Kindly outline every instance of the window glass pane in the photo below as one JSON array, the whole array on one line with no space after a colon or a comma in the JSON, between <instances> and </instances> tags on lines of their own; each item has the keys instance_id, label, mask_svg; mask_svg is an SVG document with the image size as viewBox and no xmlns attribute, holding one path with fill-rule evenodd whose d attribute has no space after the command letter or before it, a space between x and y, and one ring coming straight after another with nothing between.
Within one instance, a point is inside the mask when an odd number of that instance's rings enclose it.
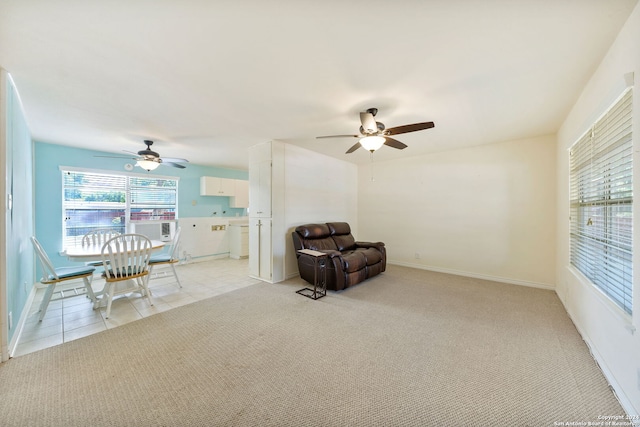
<instances>
[{"instance_id":1,"label":"window glass pane","mask_svg":"<svg viewBox=\"0 0 640 427\"><path fill-rule=\"evenodd\" d=\"M632 200L633 196L632 181L633 176L631 119L632 115L632 91L628 90L621 98L571 149L571 241L570 262L627 313L632 314Z\"/></svg>"},{"instance_id":2,"label":"window glass pane","mask_svg":"<svg viewBox=\"0 0 640 427\"><path fill-rule=\"evenodd\" d=\"M168 179L148 178L140 178L132 177L130 180L131 187L130 192L131 214L131 220L135 221L144 220L171 220L175 219L175 209L177 202L177 181Z\"/></svg>"},{"instance_id":3,"label":"window glass pane","mask_svg":"<svg viewBox=\"0 0 640 427\"><path fill-rule=\"evenodd\" d=\"M172 179L153 177L133 177L85 172L63 171L63 207L64 211L63 238L63 247L79 245L84 234L96 228L110 228L121 233L127 232L129 220L174 220L177 216L177 179Z\"/></svg>"}]
</instances>

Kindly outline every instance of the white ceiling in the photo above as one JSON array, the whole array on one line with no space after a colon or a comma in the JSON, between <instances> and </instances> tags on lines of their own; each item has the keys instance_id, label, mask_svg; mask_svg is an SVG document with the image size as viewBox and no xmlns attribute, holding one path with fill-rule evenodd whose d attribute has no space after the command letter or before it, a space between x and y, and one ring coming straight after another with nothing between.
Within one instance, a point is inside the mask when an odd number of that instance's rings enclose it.
<instances>
[{"instance_id":1,"label":"white ceiling","mask_svg":"<svg viewBox=\"0 0 640 427\"><path fill-rule=\"evenodd\" d=\"M248 169L247 147L276 139L357 163L369 162L368 152L343 153L358 140L352 138L315 140L315 136L358 133L359 112L374 106L380 110L376 118L388 127L433 120L436 128L396 137L410 146L402 151L384 147L374 154L378 161L431 152L555 133L638 0L399 0L395 1L299 0L266 1L200 0L0 0L0 65L11 73L21 95L34 140L119 153L143 149L142 139L156 139L155 150L165 157L184 157L197 164Z\"/></svg>"}]
</instances>

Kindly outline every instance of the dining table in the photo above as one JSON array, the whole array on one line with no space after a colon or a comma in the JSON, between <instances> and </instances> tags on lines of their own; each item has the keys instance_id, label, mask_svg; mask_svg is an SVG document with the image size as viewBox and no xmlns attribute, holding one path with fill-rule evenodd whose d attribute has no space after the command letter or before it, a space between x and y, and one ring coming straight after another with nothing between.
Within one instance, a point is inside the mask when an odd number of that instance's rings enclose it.
<instances>
[{"instance_id":1,"label":"dining table","mask_svg":"<svg viewBox=\"0 0 640 427\"><path fill-rule=\"evenodd\" d=\"M88 262L102 261L102 248L105 244L95 244L97 245L71 246L61 253L70 261L87 263ZM129 280L117 283L115 291L121 293L128 291L139 292L139 288L134 280ZM105 300L101 297L104 295L107 285L106 281L102 290L94 290L94 296L96 297L93 301L93 308L95 309L106 304ZM160 251L167 243L159 240L151 240L151 251L154 252ZM140 295L144 295L143 291Z\"/></svg>"},{"instance_id":2,"label":"dining table","mask_svg":"<svg viewBox=\"0 0 640 427\"><path fill-rule=\"evenodd\" d=\"M61 255L66 256L69 261L78 262L83 262L102 261L102 248L103 244L99 244L95 245L73 246L67 248ZM167 243L159 240L151 240L151 251L156 252L162 249Z\"/></svg>"}]
</instances>

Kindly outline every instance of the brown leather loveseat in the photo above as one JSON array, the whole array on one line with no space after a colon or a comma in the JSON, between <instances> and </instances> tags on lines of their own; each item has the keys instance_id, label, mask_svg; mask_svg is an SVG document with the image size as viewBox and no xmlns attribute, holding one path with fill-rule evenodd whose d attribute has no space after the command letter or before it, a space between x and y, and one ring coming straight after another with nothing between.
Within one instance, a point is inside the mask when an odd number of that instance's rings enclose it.
<instances>
[{"instance_id":1,"label":"brown leather loveseat","mask_svg":"<svg viewBox=\"0 0 640 427\"><path fill-rule=\"evenodd\" d=\"M386 267L386 252L384 242L356 242L351 232L349 224L345 222L336 222L323 224L309 224L298 226L292 234L300 274L303 279L313 284L314 276L314 258L297 252L302 249L310 249L327 253L328 259L326 270L327 289L337 291L350 287L385 271Z\"/></svg>"}]
</instances>

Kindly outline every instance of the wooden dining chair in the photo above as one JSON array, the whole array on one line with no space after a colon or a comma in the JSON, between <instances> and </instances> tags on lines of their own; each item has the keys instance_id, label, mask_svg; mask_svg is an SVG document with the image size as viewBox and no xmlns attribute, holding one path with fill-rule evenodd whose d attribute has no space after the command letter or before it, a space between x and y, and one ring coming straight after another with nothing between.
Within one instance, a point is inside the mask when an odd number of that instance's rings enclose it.
<instances>
[{"instance_id":1,"label":"wooden dining chair","mask_svg":"<svg viewBox=\"0 0 640 427\"><path fill-rule=\"evenodd\" d=\"M181 231L181 227L178 227L175 232L174 237L171 244L171 247L167 253L152 255L149 262L150 268L150 275L151 275L155 266L162 265L170 265L171 269L176 280L179 288L182 288L175 266L179 261L179 246ZM152 278L155 276L149 276Z\"/></svg>"},{"instance_id":2,"label":"wooden dining chair","mask_svg":"<svg viewBox=\"0 0 640 427\"><path fill-rule=\"evenodd\" d=\"M121 235L121 233L111 228L100 228L91 230L84 235L81 242L81 246L100 246L110 239L117 236Z\"/></svg>"},{"instance_id":3,"label":"wooden dining chair","mask_svg":"<svg viewBox=\"0 0 640 427\"><path fill-rule=\"evenodd\" d=\"M152 306L151 294L148 288L149 270L149 262L152 246L151 242L146 236L138 234L123 234L112 238L105 242L101 251L102 260L104 271L102 276L105 280L105 286L100 295L100 302L106 301L107 305L106 312L106 318L110 317L113 296L135 292L139 292L142 296L147 298L148 302Z\"/></svg>"},{"instance_id":4,"label":"wooden dining chair","mask_svg":"<svg viewBox=\"0 0 640 427\"><path fill-rule=\"evenodd\" d=\"M31 240L36 253L42 265L43 271L43 277L39 280L43 284L47 286L39 310L39 321L42 322L49 304L53 297L56 286L61 283L73 280L82 279L88 297L95 303L96 298L92 288L91 283L95 267L86 265L82 266L62 267L55 268L50 259L36 238L32 235ZM74 296L79 295L78 290L74 288L72 289L63 289L59 290L59 296L53 300L58 300Z\"/></svg>"},{"instance_id":5,"label":"wooden dining chair","mask_svg":"<svg viewBox=\"0 0 640 427\"><path fill-rule=\"evenodd\" d=\"M101 247L105 242L114 237L121 235L121 233L111 228L99 228L88 231L82 238L81 243L81 247L92 246L96 246ZM101 266L103 261L90 261L85 263L86 265L97 266Z\"/></svg>"}]
</instances>

